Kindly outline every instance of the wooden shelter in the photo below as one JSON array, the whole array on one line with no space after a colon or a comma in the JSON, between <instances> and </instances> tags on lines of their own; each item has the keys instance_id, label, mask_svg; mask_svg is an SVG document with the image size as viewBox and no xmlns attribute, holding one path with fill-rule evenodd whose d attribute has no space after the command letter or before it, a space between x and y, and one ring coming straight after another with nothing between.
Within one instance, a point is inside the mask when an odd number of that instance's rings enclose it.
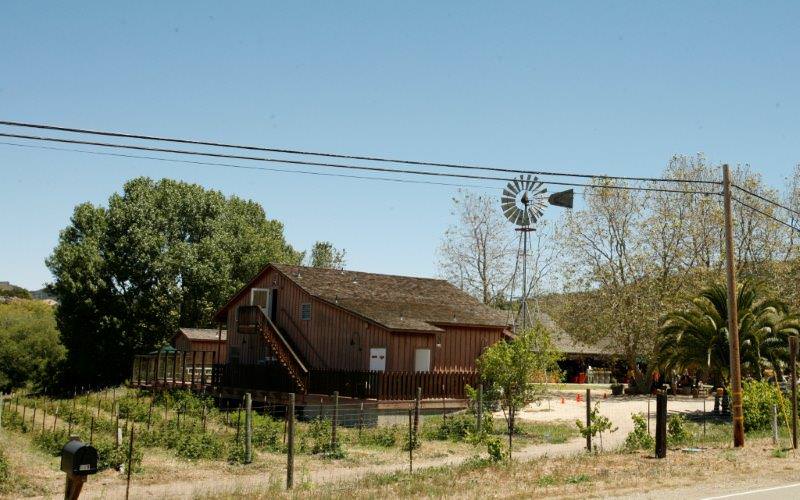
<instances>
[{"instance_id":1,"label":"wooden shelter","mask_svg":"<svg viewBox=\"0 0 800 500\"><path fill-rule=\"evenodd\" d=\"M176 350L181 351L211 352L216 353L215 359L227 359L227 331L223 329L193 328L188 328L184 327L179 329L177 333L173 336L170 343Z\"/></svg>"}]
</instances>

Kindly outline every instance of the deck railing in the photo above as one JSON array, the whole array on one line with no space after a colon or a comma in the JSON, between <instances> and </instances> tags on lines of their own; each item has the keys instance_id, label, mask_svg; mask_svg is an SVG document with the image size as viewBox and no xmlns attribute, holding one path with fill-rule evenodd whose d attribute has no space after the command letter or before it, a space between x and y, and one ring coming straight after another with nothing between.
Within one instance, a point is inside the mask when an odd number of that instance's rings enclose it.
<instances>
[{"instance_id":1,"label":"deck railing","mask_svg":"<svg viewBox=\"0 0 800 500\"><path fill-rule=\"evenodd\" d=\"M183 387L202 390L208 387L225 387L280 392L296 392L295 382L284 367L277 363L271 363L255 365L213 364L213 353L178 352L137 356L134 365L132 384L143 387ZM331 394L337 390L342 397L382 400L409 400L416 397L417 388L421 388L421 398L426 399L440 398L455 399L466 399L465 385L476 387L479 382L479 375L476 371L460 370L424 372L394 372L327 370L310 370L306 394Z\"/></svg>"},{"instance_id":2,"label":"deck railing","mask_svg":"<svg viewBox=\"0 0 800 500\"><path fill-rule=\"evenodd\" d=\"M153 354L135 356L133 366L131 381L132 385L139 387L158 387L204 389L212 384L213 368L216 361L216 352L210 351L172 351Z\"/></svg>"}]
</instances>

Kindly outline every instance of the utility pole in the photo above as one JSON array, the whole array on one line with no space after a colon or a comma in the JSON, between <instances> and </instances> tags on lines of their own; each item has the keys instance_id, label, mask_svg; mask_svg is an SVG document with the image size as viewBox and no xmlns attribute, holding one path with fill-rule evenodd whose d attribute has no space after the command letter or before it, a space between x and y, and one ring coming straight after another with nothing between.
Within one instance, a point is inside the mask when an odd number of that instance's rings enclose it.
<instances>
[{"instance_id":1,"label":"utility pole","mask_svg":"<svg viewBox=\"0 0 800 500\"><path fill-rule=\"evenodd\" d=\"M734 447L744 447L744 436L741 375L738 322L737 287L736 283L733 242L733 227L731 203L731 184L729 167L726 163L723 167L723 198L725 221L725 233L726 253L728 328L730 347L730 368Z\"/></svg>"}]
</instances>

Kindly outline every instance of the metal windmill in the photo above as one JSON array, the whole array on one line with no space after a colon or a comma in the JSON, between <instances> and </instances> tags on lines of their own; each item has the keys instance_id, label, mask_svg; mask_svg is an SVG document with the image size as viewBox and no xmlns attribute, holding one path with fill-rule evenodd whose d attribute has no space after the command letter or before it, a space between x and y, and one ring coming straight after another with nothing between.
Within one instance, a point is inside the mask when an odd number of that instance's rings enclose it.
<instances>
[{"instance_id":1,"label":"metal windmill","mask_svg":"<svg viewBox=\"0 0 800 500\"><path fill-rule=\"evenodd\" d=\"M518 227L514 229L519 232L519 245L522 249L521 255L518 251L515 272L519 267L519 259L522 259L522 290L519 314L523 331L531 323L529 315L528 304L527 256L530 233L536 230L534 225L541 217L548 204L572 209L574 193L572 189L547 195L547 189L537 177L529 175L521 175L508 183L501 196L501 207L506 218ZM514 324L514 331L519 321L515 319Z\"/></svg>"}]
</instances>

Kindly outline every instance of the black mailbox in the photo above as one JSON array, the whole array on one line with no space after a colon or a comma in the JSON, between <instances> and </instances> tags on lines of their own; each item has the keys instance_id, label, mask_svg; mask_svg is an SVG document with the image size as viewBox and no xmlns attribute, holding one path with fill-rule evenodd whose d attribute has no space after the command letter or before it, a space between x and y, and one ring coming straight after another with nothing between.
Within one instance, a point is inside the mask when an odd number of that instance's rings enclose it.
<instances>
[{"instance_id":1,"label":"black mailbox","mask_svg":"<svg viewBox=\"0 0 800 500\"><path fill-rule=\"evenodd\" d=\"M70 475L82 476L97 473L98 452L94 447L74 438L67 443L62 447L61 460L61 470Z\"/></svg>"}]
</instances>

